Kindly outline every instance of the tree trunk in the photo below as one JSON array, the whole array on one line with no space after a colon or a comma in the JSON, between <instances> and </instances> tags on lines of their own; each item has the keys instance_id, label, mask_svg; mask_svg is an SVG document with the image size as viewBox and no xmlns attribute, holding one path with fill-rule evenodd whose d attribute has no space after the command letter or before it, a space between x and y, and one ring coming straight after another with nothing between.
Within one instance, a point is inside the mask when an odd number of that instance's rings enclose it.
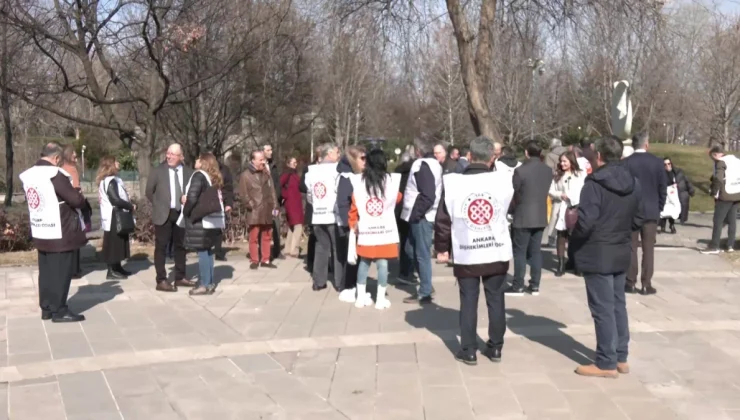
<instances>
[{"instance_id":1,"label":"tree trunk","mask_svg":"<svg viewBox=\"0 0 740 420\"><path fill-rule=\"evenodd\" d=\"M2 53L0 57L0 82L2 85L2 90L0 93L0 105L2 112L6 150L6 183L7 191L4 202L5 206L12 206L14 175L14 159L13 142L10 112L10 96L7 88L9 63L7 35L7 24L3 24L2 33Z\"/></svg>"},{"instance_id":2,"label":"tree trunk","mask_svg":"<svg viewBox=\"0 0 740 420\"><path fill-rule=\"evenodd\" d=\"M454 34L457 41L461 67L461 74L466 93L469 114L474 131L478 135L485 135L494 140L499 140L499 134L492 117L486 97L491 77L493 53L492 34L492 26L495 15L497 0L482 0L481 5L477 49L474 53L475 37L471 32L466 13L459 0L446 0L447 8L453 27Z\"/></svg>"}]
</instances>

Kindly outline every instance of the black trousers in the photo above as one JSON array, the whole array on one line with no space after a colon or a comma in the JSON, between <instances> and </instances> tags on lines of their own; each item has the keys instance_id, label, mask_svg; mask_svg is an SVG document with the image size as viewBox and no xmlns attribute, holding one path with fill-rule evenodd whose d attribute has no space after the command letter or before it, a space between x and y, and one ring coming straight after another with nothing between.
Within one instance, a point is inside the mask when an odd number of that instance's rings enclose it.
<instances>
[{"instance_id":1,"label":"black trousers","mask_svg":"<svg viewBox=\"0 0 740 420\"><path fill-rule=\"evenodd\" d=\"M75 263L75 251L57 252L59 253L38 251L39 279L38 277L39 299L39 305L42 311L49 311L53 313L64 312L67 308L67 300Z\"/></svg>"},{"instance_id":2,"label":"black trousers","mask_svg":"<svg viewBox=\"0 0 740 420\"><path fill-rule=\"evenodd\" d=\"M281 241L280 223L279 218L273 218L273 224L272 222L273 232L273 242L271 252L271 257L273 260L278 258L281 254L281 246L280 239Z\"/></svg>"},{"instance_id":3,"label":"black trousers","mask_svg":"<svg viewBox=\"0 0 740 420\"><path fill-rule=\"evenodd\" d=\"M718 249L720 245L721 234L725 223L728 223L728 233L727 248L733 248L736 236L736 223L738 207L739 202L732 202L715 200L712 236L709 248Z\"/></svg>"},{"instance_id":4,"label":"black trousers","mask_svg":"<svg viewBox=\"0 0 740 420\"><path fill-rule=\"evenodd\" d=\"M623 273L599 274L588 273L584 275L586 287L588 304L595 326L596 339L597 343L595 364L601 369L608 370L615 370L618 363L627 362L628 352L628 344L630 339L625 294L626 275Z\"/></svg>"},{"instance_id":5,"label":"black trousers","mask_svg":"<svg viewBox=\"0 0 740 420\"><path fill-rule=\"evenodd\" d=\"M156 282L167 281L167 274L165 266L166 256L166 250L171 237L172 238L175 266L174 265L175 280L181 280L185 278L186 262L186 250L184 246L185 233L185 229L181 228L176 225L180 212L171 208L168 220L163 225L155 226L155 241L154 262L156 273Z\"/></svg>"},{"instance_id":6,"label":"black trousers","mask_svg":"<svg viewBox=\"0 0 740 420\"><path fill-rule=\"evenodd\" d=\"M496 348L503 348L504 334L506 330L505 301L504 289L506 274L494 276L480 277L466 277L458 278L460 301L460 314L461 346L464 352L471 354L477 350L477 315L480 287L480 282L482 281L485 295L489 321L488 332L490 343Z\"/></svg>"},{"instance_id":7,"label":"black trousers","mask_svg":"<svg viewBox=\"0 0 740 420\"><path fill-rule=\"evenodd\" d=\"M73 261L72 272L73 276L76 276L81 275L81 253L80 249L77 249L73 251L74 255Z\"/></svg>"},{"instance_id":8,"label":"black trousers","mask_svg":"<svg viewBox=\"0 0 740 420\"><path fill-rule=\"evenodd\" d=\"M399 275L407 280L413 273L413 255L409 255L406 251L406 247L410 234L410 225L405 221L397 217L397 224L399 235L399 244L400 248L399 257Z\"/></svg>"},{"instance_id":9,"label":"black trousers","mask_svg":"<svg viewBox=\"0 0 740 420\"><path fill-rule=\"evenodd\" d=\"M689 212L690 206L690 195L686 192L679 192L679 199L681 206L681 213L679 219L681 223L685 223L688 219Z\"/></svg>"},{"instance_id":10,"label":"black trousers","mask_svg":"<svg viewBox=\"0 0 740 420\"><path fill-rule=\"evenodd\" d=\"M514 278L511 287L520 288L524 287L526 268L528 262L530 269L530 285L535 288L539 288L541 278L542 266L542 261L541 244L544 228L512 228L514 263Z\"/></svg>"},{"instance_id":11,"label":"black trousers","mask_svg":"<svg viewBox=\"0 0 740 420\"><path fill-rule=\"evenodd\" d=\"M358 264L352 265L348 264L347 260L349 241L349 227L337 226L337 259L343 272L343 274L337 285L335 284L337 291L341 292L342 290L355 288L357 283L358 268Z\"/></svg>"}]
</instances>

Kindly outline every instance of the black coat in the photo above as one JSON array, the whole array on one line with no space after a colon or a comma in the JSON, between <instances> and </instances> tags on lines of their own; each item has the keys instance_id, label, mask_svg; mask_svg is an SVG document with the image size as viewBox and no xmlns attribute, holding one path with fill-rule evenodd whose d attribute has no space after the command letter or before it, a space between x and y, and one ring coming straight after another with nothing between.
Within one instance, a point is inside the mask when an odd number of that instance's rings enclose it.
<instances>
[{"instance_id":1,"label":"black coat","mask_svg":"<svg viewBox=\"0 0 740 420\"><path fill-rule=\"evenodd\" d=\"M349 213L351 206L353 190L353 187L350 179L343 176L340 176L338 180L336 205L338 218L342 221L342 226L347 227L349 222L348 221ZM352 167L346 157L343 157L339 162L337 166L337 173L353 173ZM341 229L340 232L344 232Z\"/></svg>"},{"instance_id":2,"label":"black coat","mask_svg":"<svg viewBox=\"0 0 740 420\"><path fill-rule=\"evenodd\" d=\"M204 175L200 173L195 173L192 177L189 189L187 193L187 200L183 208L183 213L186 231L185 236L185 247L189 249L198 250L207 250L212 248L216 243L220 241L221 229L207 229L203 227L202 219L192 220L191 215L196 204L209 185Z\"/></svg>"},{"instance_id":3,"label":"black coat","mask_svg":"<svg viewBox=\"0 0 740 420\"><path fill-rule=\"evenodd\" d=\"M694 187L693 186L688 178L681 169L676 168L673 171L679 194L686 194L693 197L695 193Z\"/></svg>"},{"instance_id":4,"label":"black coat","mask_svg":"<svg viewBox=\"0 0 740 420\"><path fill-rule=\"evenodd\" d=\"M636 152L623 161L626 165L633 177L637 178L641 188L642 194L642 198L646 220L653 221L658 221L660 218L660 214L666 202L668 181L664 166L663 159L646 152Z\"/></svg>"},{"instance_id":5,"label":"black coat","mask_svg":"<svg viewBox=\"0 0 740 420\"><path fill-rule=\"evenodd\" d=\"M552 169L538 158L529 158L521 166L515 169L513 177L513 184L515 192L513 202L513 228L544 228L548 226L547 211L547 199L553 176Z\"/></svg>"},{"instance_id":6,"label":"black coat","mask_svg":"<svg viewBox=\"0 0 740 420\"><path fill-rule=\"evenodd\" d=\"M641 186L622 162L608 164L596 170L586 178L581 194L578 209L578 222L571 235L570 245L573 249L576 266L585 273L607 274L622 273L629 269L631 256L631 234L642 226L645 219L640 200L641 194Z\"/></svg>"},{"instance_id":7,"label":"black coat","mask_svg":"<svg viewBox=\"0 0 740 420\"><path fill-rule=\"evenodd\" d=\"M274 159L268 161L270 173L276 193L276 197L278 205L282 202L281 198L280 175L279 169L277 164Z\"/></svg>"},{"instance_id":8,"label":"black coat","mask_svg":"<svg viewBox=\"0 0 740 420\"><path fill-rule=\"evenodd\" d=\"M434 205L436 197L436 186L434 176L429 166L426 162L422 162L419 169L414 175L419 194L414 203L409 216L409 223L416 223L424 219L427 213Z\"/></svg>"},{"instance_id":9,"label":"black coat","mask_svg":"<svg viewBox=\"0 0 740 420\"><path fill-rule=\"evenodd\" d=\"M452 232L452 222L447 208L444 202L444 197L445 193L443 190L436 215L434 226L434 244L435 250L439 253L443 253L451 251L452 245L451 230ZM506 274L509 267L509 261L504 262L496 262L484 264L465 265L453 264L453 273L456 278L489 276ZM471 175L490 172L489 168L486 164L472 163L463 171L463 175Z\"/></svg>"}]
</instances>

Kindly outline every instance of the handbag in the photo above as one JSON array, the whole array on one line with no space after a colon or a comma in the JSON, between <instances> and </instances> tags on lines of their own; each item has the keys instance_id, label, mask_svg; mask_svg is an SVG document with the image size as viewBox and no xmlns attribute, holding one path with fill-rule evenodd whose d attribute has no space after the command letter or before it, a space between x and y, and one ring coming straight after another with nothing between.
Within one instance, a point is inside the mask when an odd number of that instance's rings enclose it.
<instances>
[{"instance_id":1,"label":"handbag","mask_svg":"<svg viewBox=\"0 0 740 420\"><path fill-rule=\"evenodd\" d=\"M223 210L221 206L221 199L219 190L213 186L209 186L204 190L203 190L191 212L189 217L190 221L194 222L214 213L221 213Z\"/></svg>"},{"instance_id":2,"label":"handbag","mask_svg":"<svg viewBox=\"0 0 740 420\"><path fill-rule=\"evenodd\" d=\"M122 236L129 235L135 231L135 223L133 213L129 211L122 209L118 208L114 208L113 211L116 222L115 225L115 234Z\"/></svg>"},{"instance_id":3,"label":"handbag","mask_svg":"<svg viewBox=\"0 0 740 420\"><path fill-rule=\"evenodd\" d=\"M572 206L567 207L565 212L564 219L566 228L569 232L574 229L577 223L578 219L578 205Z\"/></svg>"}]
</instances>

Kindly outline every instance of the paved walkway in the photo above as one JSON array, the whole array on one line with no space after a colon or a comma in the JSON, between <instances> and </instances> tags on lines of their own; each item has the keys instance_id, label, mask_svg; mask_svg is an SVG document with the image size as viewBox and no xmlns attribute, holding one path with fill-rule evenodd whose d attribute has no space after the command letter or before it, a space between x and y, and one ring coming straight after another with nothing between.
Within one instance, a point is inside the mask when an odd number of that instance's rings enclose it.
<instances>
[{"instance_id":1,"label":"paved walkway","mask_svg":"<svg viewBox=\"0 0 740 420\"><path fill-rule=\"evenodd\" d=\"M583 378L572 373L576 365L593 357L594 336L582 279L569 276L558 279L546 271L540 296L507 299L508 327L502 363L493 364L482 358L476 368L455 363L449 350L457 348L458 296L450 268L435 266L436 303L422 308L401 303L408 290L391 288L392 309L381 312L371 307L360 310L338 301L335 291L311 292L308 275L297 260L282 261L276 270L249 271L247 261L235 258L216 267L216 276L223 279L215 296L190 298L184 290L172 295L154 292L154 269L144 261L129 265L139 273L121 282L106 281L104 270L93 271L72 285L70 304L89 318L82 324L55 324L39 321L34 268L0 269L0 338L7 344L0 347L0 419L46 419L445 419L740 419L740 282L732 267L719 256L703 256L687 247L709 233L706 217L697 217L698 227L684 227L678 236L661 235L655 279L658 296L628 296L632 336L630 361L634 372L614 380ZM480 335L485 338L486 316L481 309ZM188 273L196 273L195 260L190 261Z\"/></svg>"}]
</instances>

